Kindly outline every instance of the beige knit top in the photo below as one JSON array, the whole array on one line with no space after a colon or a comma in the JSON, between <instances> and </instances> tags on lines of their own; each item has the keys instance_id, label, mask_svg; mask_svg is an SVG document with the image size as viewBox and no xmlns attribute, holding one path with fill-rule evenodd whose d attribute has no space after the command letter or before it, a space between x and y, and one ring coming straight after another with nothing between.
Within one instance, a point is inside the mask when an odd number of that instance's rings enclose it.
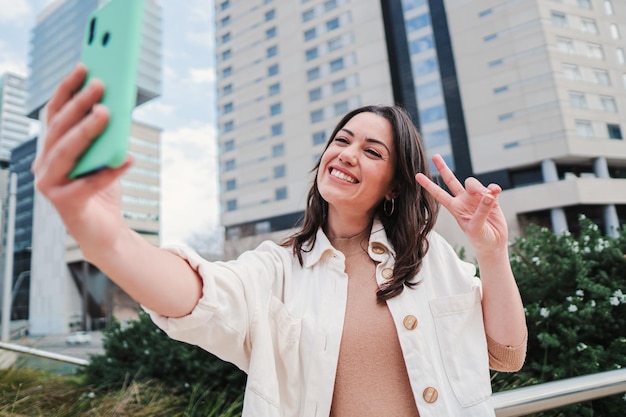
<instances>
[{"instance_id":1,"label":"beige knit top","mask_svg":"<svg viewBox=\"0 0 626 417\"><path fill-rule=\"evenodd\" d=\"M378 304L376 298L377 284L375 278L375 264L364 251L346 255L346 272L348 276L348 296L331 411L331 417L378 417L383 416L406 417L420 416L412 392L401 348L391 314L386 304ZM523 362L526 352L526 341L515 348L501 345L487 337L490 363L490 367L501 370L516 370Z\"/></svg>"}]
</instances>

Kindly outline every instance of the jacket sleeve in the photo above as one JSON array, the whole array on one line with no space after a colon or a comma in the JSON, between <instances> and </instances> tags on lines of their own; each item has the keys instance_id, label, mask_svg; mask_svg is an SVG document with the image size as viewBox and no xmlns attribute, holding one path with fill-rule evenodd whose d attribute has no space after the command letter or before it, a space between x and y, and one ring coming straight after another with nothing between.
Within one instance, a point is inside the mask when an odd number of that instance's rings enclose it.
<instances>
[{"instance_id":1,"label":"jacket sleeve","mask_svg":"<svg viewBox=\"0 0 626 417\"><path fill-rule=\"evenodd\" d=\"M510 346L502 345L487 336L487 340L489 356L489 365L491 369L504 372L515 372L520 370L524 363L526 355L528 334L526 334L523 341L517 346Z\"/></svg>"},{"instance_id":2,"label":"jacket sleeve","mask_svg":"<svg viewBox=\"0 0 626 417\"><path fill-rule=\"evenodd\" d=\"M202 295L194 309L186 316L175 318L162 316L144 307L156 325L162 329L171 338L201 347L224 360L234 364L244 371L248 371L252 346L251 336L256 318L260 312L269 301L273 290L282 287L283 265L272 242L264 242L256 250L245 252L237 260L228 262L208 262L191 249L180 246L166 248L187 261L192 268L200 274L203 284Z\"/></svg>"}]
</instances>

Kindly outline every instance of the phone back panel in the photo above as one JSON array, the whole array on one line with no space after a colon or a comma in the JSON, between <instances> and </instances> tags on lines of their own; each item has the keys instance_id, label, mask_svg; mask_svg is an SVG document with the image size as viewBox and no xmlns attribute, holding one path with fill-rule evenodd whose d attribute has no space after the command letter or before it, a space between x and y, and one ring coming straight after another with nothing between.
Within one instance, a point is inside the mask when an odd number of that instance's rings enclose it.
<instances>
[{"instance_id":1,"label":"phone back panel","mask_svg":"<svg viewBox=\"0 0 626 417\"><path fill-rule=\"evenodd\" d=\"M108 125L83 154L69 176L75 178L108 167L120 167L126 159L132 118L132 112L136 104L138 64L141 42L144 0L111 0L92 13L86 25L81 61L86 65L88 73L85 84L95 77L104 83L105 91L101 102L109 111L110 117Z\"/></svg>"}]
</instances>

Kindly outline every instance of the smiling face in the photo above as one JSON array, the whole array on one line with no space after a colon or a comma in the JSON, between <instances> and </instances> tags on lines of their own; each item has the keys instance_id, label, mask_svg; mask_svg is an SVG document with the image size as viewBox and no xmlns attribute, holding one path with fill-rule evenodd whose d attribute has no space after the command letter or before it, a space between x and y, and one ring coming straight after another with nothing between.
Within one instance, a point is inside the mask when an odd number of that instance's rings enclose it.
<instances>
[{"instance_id":1,"label":"smiling face","mask_svg":"<svg viewBox=\"0 0 626 417\"><path fill-rule=\"evenodd\" d=\"M371 216L383 198L391 198L396 159L396 153L391 125L387 119L370 112L363 112L355 115L340 129L327 148L321 158L317 178L317 184L320 194L329 205L329 209L341 212L346 209L351 215L360 214Z\"/></svg>"}]
</instances>

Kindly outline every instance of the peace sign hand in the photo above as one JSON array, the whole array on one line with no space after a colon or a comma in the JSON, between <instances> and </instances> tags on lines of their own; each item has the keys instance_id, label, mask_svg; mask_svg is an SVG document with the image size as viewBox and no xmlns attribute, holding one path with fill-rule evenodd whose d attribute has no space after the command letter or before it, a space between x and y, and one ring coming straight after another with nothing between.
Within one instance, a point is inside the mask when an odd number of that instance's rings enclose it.
<instances>
[{"instance_id":1,"label":"peace sign hand","mask_svg":"<svg viewBox=\"0 0 626 417\"><path fill-rule=\"evenodd\" d=\"M447 192L422 173L418 173L415 177L417 182L425 189L450 212L466 235L479 256L488 253L487 251L506 249L508 244L508 229L504 215L496 199L502 190L500 186L491 183L486 187L474 177L466 178L464 187L446 164L440 155L434 155L433 160L434 164L451 193Z\"/></svg>"}]
</instances>

